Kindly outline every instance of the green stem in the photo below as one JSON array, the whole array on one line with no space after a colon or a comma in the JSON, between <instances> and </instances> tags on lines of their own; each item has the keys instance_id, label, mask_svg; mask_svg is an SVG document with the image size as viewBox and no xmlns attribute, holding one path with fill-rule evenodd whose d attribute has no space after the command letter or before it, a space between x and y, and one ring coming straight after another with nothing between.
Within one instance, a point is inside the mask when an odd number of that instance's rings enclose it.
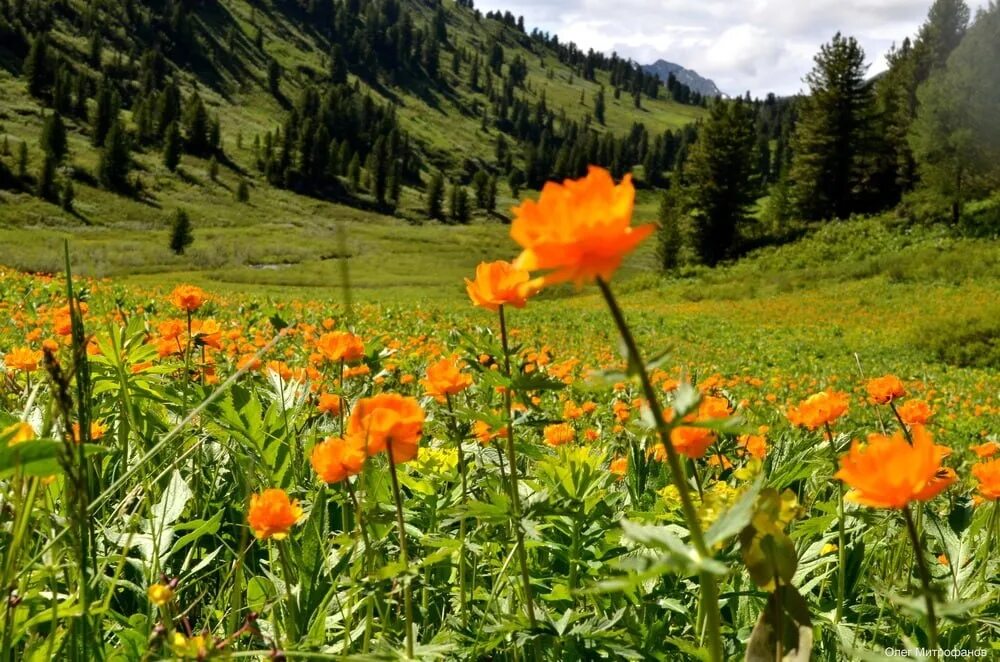
<instances>
[{"instance_id":1,"label":"green stem","mask_svg":"<svg viewBox=\"0 0 1000 662\"><path fill-rule=\"evenodd\" d=\"M520 568L525 607L530 627L533 631L537 626L534 610L532 589L521 520L521 509L519 491L519 481L513 430L513 421L511 391L510 384L504 390L504 400L507 424L506 429L507 454L510 466L510 491L512 516L516 542L516 550ZM498 311L505 365L505 373L509 381L512 377L509 346L504 306L500 305Z\"/></svg>"},{"instance_id":2,"label":"green stem","mask_svg":"<svg viewBox=\"0 0 1000 662\"><path fill-rule=\"evenodd\" d=\"M397 475L396 465L393 458L392 441L390 438L387 442L387 452L389 460L390 474L396 509L396 517L399 536L400 552L400 560L404 568L404 577L403 581L404 597L405 623L406 653L409 659L414 659L413 620L413 611L412 594L409 573L409 562L403 513L402 498Z\"/></svg>"},{"instance_id":3,"label":"green stem","mask_svg":"<svg viewBox=\"0 0 1000 662\"><path fill-rule=\"evenodd\" d=\"M295 576L292 571L292 565L287 556L286 541L277 541L279 562L282 567L282 572L285 585L285 593L288 616L286 624L286 632L289 644L293 644L298 641L298 631L299 615L297 602L292 592L291 587L295 582Z\"/></svg>"},{"instance_id":4,"label":"green stem","mask_svg":"<svg viewBox=\"0 0 1000 662\"><path fill-rule=\"evenodd\" d=\"M460 544L459 553L459 600L460 616L463 627L467 625L466 562L466 546L467 522L464 511L460 521L459 540ZM467 502L467 469L462 445L463 441L455 429L453 406L451 396L446 394L446 399L449 417L448 427L457 444L457 458L461 484L461 503L464 509Z\"/></svg>"},{"instance_id":5,"label":"green stem","mask_svg":"<svg viewBox=\"0 0 1000 662\"><path fill-rule=\"evenodd\" d=\"M839 623L842 617L846 595L846 539L843 483L835 478L837 484L838 526L838 558L837 581L837 599L834 620L834 624ZM827 433L834 473L838 468L838 458L834 440L834 435L828 423L825 427Z\"/></svg>"},{"instance_id":6,"label":"green stem","mask_svg":"<svg viewBox=\"0 0 1000 662\"><path fill-rule=\"evenodd\" d=\"M705 558L711 557L703 535L688 485L684 479L680 457L673 445L658 397L641 357L636 341L608 284L600 277L595 280L607 304L628 352L628 361L638 374L650 410L666 453L672 481L679 494L683 511L690 533L692 543L699 555ZM701 599L706 615L706 626L710 658L715 662L721 662L723 658L718 590L714 576L706 572L700 572Z\"/></svg>"},{"instance_id":7,"label":"green stem","mask_svg":"<svg viewBox=\"0 0 1000 662\"><path fill-rule=\"evenodd\" d=\"M934 652L939 650L937 627L933 596L931 589L931 576L924 555L918 532L908 505L903 507L903 512L910 538L913 545L923 589L927 613L929 641L930 647Z\"/></svg>"}]
</instances>

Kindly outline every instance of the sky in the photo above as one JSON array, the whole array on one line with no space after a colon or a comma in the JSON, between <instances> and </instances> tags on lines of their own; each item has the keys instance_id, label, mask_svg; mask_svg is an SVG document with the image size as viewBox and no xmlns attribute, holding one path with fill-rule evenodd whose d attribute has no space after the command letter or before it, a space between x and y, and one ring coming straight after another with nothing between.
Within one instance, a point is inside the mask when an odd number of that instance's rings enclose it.
<instances>
[{"instance_id":1,"label":"sky","mask_svg":"<svg viewBox=\"0 0 1000 662\"><path fill-rule=\"evenodd\" d=\"M838 31L856 37L865 50L873 75L885 69L885 55L892 45L915 33L925 18L932 0L479 0L475 6L482 11L501 10L524 16L527 29L537 28L558 35L561 41L572 41L585 50L590 48L610 54L612 50L646 65L661 58L681 65L715 81L722 91L732 96L750 91L753 96L764 97L769 91L783 96L804 90L803 76L812 68L814 54ZM973 13L987 0L968 1Z\"/></svg>"}]
</instances>

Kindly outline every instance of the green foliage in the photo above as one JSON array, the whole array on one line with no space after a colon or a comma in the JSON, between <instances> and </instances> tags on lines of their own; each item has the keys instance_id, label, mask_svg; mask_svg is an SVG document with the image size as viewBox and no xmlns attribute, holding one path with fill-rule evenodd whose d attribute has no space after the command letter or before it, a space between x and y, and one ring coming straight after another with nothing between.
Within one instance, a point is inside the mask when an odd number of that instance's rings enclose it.
<instances>
[{"instance_id":1,"label":"green foliage","mask_svg":"<svg viewBox=\"0 0 1000 662\"><path fill-rule=\"evenodd\" d=\"M965 311L951 319L928 321L922 324L915 330L914 339L921 347L930 352L939 360L948 364L960 367L970 367L995 370L1000 369L1000 305L994 304L981 309Z\"/></svg>"},{"instance_id":2,"label":"green foliage","mask_svg":"<svg viewBox=\"0 0 1000 662\"><path fill-rule=\"evenodd\" d=\"M112 123L105 139L98 166L98 178L102 186L112 191L121 192L127 192L129 188L128 178L132 164L130 141L121 122L115 119Z\"/></svg>"},{"instance_id":3,"label":"green foliage","mask_svg":"<svg viewBox=\"0 0 1000 662\"><path fill-rule=\"evenodd\" d=\"M426 210L427 216L431 219L440 220L444 220L444 202L445 186L444 177L441 172L435 172L431 177L425 194L426 200Z\"/></svg>"},{"instance_id":4,"label":"green foliage","mask_svg":"<svg viewBox=\"0 0 1000 662\"><path fill-rule=\"evenodd\" d=\"M61 163L67 154L68 148L67 135L65 125L60 114L57 110L46 117L41 136L41 146L47 157L52 159L57 163Z\"/></svg>"},{"instance_id":5,"label":"green foliage","mask_svg":"<svg viewBox=\"0 0 1000 662\"><path fill-rule=\"evenodd\" d=\"M178 121L172 121L167 128L164 139L163 154L163 165L173 173L180 163L182 150L182 144Z\"/></svg>"}]
</instances>

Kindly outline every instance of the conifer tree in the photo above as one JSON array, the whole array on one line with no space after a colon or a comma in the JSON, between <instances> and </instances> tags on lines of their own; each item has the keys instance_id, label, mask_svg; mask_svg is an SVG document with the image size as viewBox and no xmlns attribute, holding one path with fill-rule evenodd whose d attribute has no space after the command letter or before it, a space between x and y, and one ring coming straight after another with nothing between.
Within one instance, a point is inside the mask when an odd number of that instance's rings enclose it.
<instances>
[{"instance_id":1,"label":"conifer tree","mask_svg":"<svg viewBox=\"0 0 1000 662\"><path fill-rule=\"evenodd\" d=\"M605 125L605 97L604 88L602 85L595 94L594 101L594 117L600 125Z\"/></svg>"},{"instance_id":2,"label":"conifer tree","mask_svg":"<svg viewBox=\"0 0 1000 662\"><path fill-rule=\"evenodd\" d=\"M456 183L452 186L450 198L450 217L455 223L464 224L468 224L470 215L468 191L460 183Z\"/></svg>"},{"instance_id":3,"label":"conifer tree","mask_svg":"<svg viewBox=\"0 0 1000 662\"><path fill-rule=\"evenodd\" d=\"M183 255L188 247L193 243L194 239L191 221L186 211L182 209L178 209L175 213L172 222L169 248L177 255Z\"/></svg>"},{"instance_id":4,"label":"conifer tree","mask_svg":"<svg viewBox=\"0 0 1000 662\"><path fill-rule=\"evenodd\" d=\"M37 182L37 194L40 198L51 201L57 199L56 176L56 171L57 163L53 156L46 154L44 158Z\"/></svg>"},{"instance_id":5,"label":"conifer tree","mask_svg":"<svg viewBox=\"0 0 1000 662\"><path fill-rule=\"evenodd\" d=\"M432 175L428 185L426 193L427 209L427 214L430 219L443 220L444 214L444 180L443 176L439 171Z\"/></svg>"},{"instance_id":6,"label":"conifer tree","mask_svg":"<svg viewBox=\"0 0 1000 662\"><path fill-rule=\"evenodd\" d=\"M112 123L104 142L104 146L101 152L98 167L98 179L105 188L115 191L124 192L128 190L128 177L131 167L131 160L129 139L120 121L116 118Z\"/></svg>"},{"instance_id":7,"label":"conifer tree","mask_svg":"<svg viewBox=\"0 0 1000 662\"><path fill-rule=\"evenodd\" d=\"M26 178L29 161L29 156L27 144L25 141L21 141L18 152L17 167L17 176L22 179Z\"/></svg>"},{"instance_id":8,"label":"conifer tree","mask_svg":"<svg viewBox=\"0 0 1000 662\"><path fill-rule=\"evenodd\" d=\"M65 126L59 112L56 111L48 115L44 123L41 138L41 146L47 157L53 159L56 164L61 163L67 154L68 147L67 134Z\"/></svg>"},{"instance_id":9,"label":"conifer tree","mask_svg":"<svg viewBox=\"0 0 1000 662\"><path fill-rule=\"evenodd\" d=\"M67 179L63 187L61 197L61 205L64 210L68 212L72 212L75 198L75 191L71 180Z\"/></svg>"},{"instance_id":10,"label":"conifer tree","mask_svg":"<svg viewBox=\"0 0 1000 662\"><path fill-rule=\"evenodd\" d=\"M24 63L24 76L27 80L29 94L40 98L50 83L50 67L46 35L42 33L33 39L27 56Z\"/></svg>"},{"instance_id":11,"label":"conifer tree","mask_svg":"<svg viewBox=\"0 0 1000 662\"><path fill-rule=\"evenodd\" d=\"M244 203L249 203L249 187L246 181L241 178L238 185L235 198L237 202Z\"/></svg>"},{"instance_id":12,"label":"conifer tree","mask_svg":"<svg viewBox=\"0 0 1000 662\"><path fill-rule=\"evenodd\" d=\"M175 120L169 126L164 137L163 158L163 162L165 167L172 172L176 170L181 161L181 138L178 124Z\"/></svg>"}]
</instances>

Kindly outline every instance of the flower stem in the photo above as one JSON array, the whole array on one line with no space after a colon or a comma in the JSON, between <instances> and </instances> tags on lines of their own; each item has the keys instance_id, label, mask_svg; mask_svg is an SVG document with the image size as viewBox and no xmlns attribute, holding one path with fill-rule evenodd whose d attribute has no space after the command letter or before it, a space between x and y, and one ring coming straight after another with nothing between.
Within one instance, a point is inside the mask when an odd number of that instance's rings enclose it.
<instances>
[{"instance_id":1,"label":"flower stem","mask_svg":"<svg viewBox=\"0 0 1000 662\"><path fill-rule=\"evenodd\" d=\"M711 556L705 541L689 489L683 474L680 457L670 438L669 429L664 420L662 408L655 390L641 358L637 344L622 311L609 286L601 277L595 279L607 304L628 352L628 361L638 374L650 410L666 453L672 481L679 494L683 511L690 533L692 543L700 556L707 558ZM707 637L711 660L718 662L723 661L723 650L721 634L720 611L718 605L718 589L715 579L710 573L700 572L701 599L706 618Z\"/></svg>"},{"instance_id":2,"label":"flower stem","mask_svg":"<svg viewBox=\"0 0 1000 662\"><path fill-rule=\"evenodd\" d=\"M400 560L404 567L405 574L403 587L404 591L405 631L407 658L414 659L413 618L413 612L412 593L409 574L409 564L401 493L398 480L396 465L393 458L392 440L390 438L387 442L387 452L389 460L390 474L396 509L396 515L400 548Z\"/></svg>"},{"instance_id":3,"label":"flower stem","mask_svg":"<svg viewBox=\"0 0 1000 662\"><path fill-rule=\"evenodd\" d=\"M931 590L931 576L924 555L918 532L908 505L903 507L903 512L910 538L913 545L919 573L921 578L927 613L929 641L930 646L933 651L939 651L937 625L932 591Z\"/></svg>"},{"instance_id":4,"label":"flower stem","mask_svg":"<svg viewBox=\"0 0 1000 662\"><path fill-rule=\"evenodd\" d=\"M285 584L285 593L288 615L288 619L286 625L286 633L289 640L289 644L294 645L298 639L298 630L299 614L296 599L292 592L291 587L296 580L292 570L292 565L287 555L286 542L282 540L277 542L279 562L282 568L283 577Z\"/></svg>"},{"instance_id":5,"label":"flower stem","mask_svg":"<svg viewBox=\"0 0 1000 662\"><path fill-rule=\"evenodd\" d=\"M464 512L460 521L459 540L459 570L458 574L459 588L459 607L463 626L467 625L466 588L466 546L467 520ZM461 484L461 503L464 509L467 502L467 468L462 446L463 440L455 428L453 404L450 394L446 396L449 418L448 428L454 438L457 445L457 458Z\"/></svg>"},{"instance_id":6,"label":"flower stem","mask_svg":"<svg viewBox=\"0 0 1000 662\"><path fill-rule=\"evenodd\" d=\"M530 627L533 631L537 627L533 602L533 597L521 519L518 472L514 439L511 389L509 385L504 390L504 400L507 423L506 437L510 474L510 487L511 507L516 543L516 550L520 567L525 606ZM505 373L508 379L512 378L509 346L504 307L500 305L498 311L505 365Z\"/></svg>"},{"instance_id":7,"label":"flower stem","mask_svg":"<svg viewBox=\"0 0 1000 662\"><path fill-rule=\"evenodd\" d=\"M842 617L846 593L846 545L844 494L843 484L840 480L834 479L837 483L838 509L838 558L837 581L837 599L834 620L834 624L839 623ZM838 466L838 458L834 440L834 435L828 423L825 427L830 449L834 472L836 473Z\"/></svg>"}]
</instances>

